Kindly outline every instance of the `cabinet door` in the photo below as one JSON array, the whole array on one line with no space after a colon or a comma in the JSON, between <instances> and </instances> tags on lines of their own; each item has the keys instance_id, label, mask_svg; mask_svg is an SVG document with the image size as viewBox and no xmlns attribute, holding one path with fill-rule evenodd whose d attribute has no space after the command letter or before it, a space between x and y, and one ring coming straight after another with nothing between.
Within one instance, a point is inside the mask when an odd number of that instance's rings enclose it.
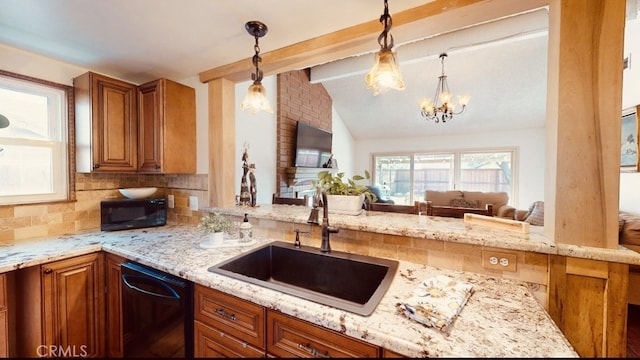
<instances>
[{"instance_id":1,"label":"cabinet door","mask_svg":"<svg viewBox=\"0 0 640 360\"><path fill-rule=\"evenodd\" d=\"M196 173L196 127L195 104L195 89L166 79L161 79L138 86L138 114L139 118L138 137L138 172L185 173Z\"/></svg>"},{"instance_id":2,"label":"cabinet door","mask_svg":"<svg viewBox=\"0 0 640 360\"><path fill-rule=\"evenodd\" d=\"M350 357L380 357L380 350L378 346L372 345L339 333L281 313L270 309L267 314L267 352L278 357Z\"/></svg>"},{"instance_id":3,"label":"cabinet door","mask_svg":"<svg viewBox=\"0 0 640 360\"><path fill-rule=\"evenodd\" d=\"M95 253L42 265L43 323L43 338L48 350L59 351L51 355L63 356L104 357L104 266L102 253Z\"/></svg>"},{"instance_id":4,"label":"cabinet door","mask_svg":"<svg viewBox=\"0 0 640 360\"><path fill-rule=\"evenodd\" d=\"M138 114L139 118L138 135L138 157L139 163L138 170L142 172L161 172L163 151L162 142L163 130L162 128L164 115L162 111L162 99L164 95L163 84L159 79L152 82L144 84L138 87Z\"/></svg>"},{"instance_id":5,"label":"cabinet door","mask_svg":"<svg viewBox=\"0 0 640 360\"><path fill-rule=\"evenodd\" d=\"M74 79L74 86L76 117L76 146L77 168L78 172L105 171L137 171L137 113L136 86L122 81L94 73L88 72Z\"/></svg>"},{"instance_id":6,"label":"cabinet door","mask_svg":"<svg viewBox=\"0 0 640 360\"><path fill-rule=\"evenodd\" d=\"M6 275L2 274L0 276L0 357L5 358L9 356L8 341L9 341L8 336L8 314L7 305L6 282Z\"/></svg>"},{"instance_id":7,"label":"cabinet door","mask_svg":"<svg viewBox=\"0 0 640 360\"><path fill-rule=\"evenodd\" d=\"M122 314L121 274L121 264L126 260L119 256L111 254L106 254L106 283L107 288L106 301L106 349L107 357L114 358L119 357L123 357L123 337Z\"/></svg>"}]
</instances>

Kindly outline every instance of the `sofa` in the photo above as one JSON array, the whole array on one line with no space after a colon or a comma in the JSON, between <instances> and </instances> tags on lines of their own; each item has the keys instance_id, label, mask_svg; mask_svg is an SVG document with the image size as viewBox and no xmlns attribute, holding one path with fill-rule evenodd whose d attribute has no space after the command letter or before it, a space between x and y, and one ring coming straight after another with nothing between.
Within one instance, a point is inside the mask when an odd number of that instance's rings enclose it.
<instances>
[{"instance_id":1,"label":"sofa","mask_svg":"<svg viewBox=\"0 0 640 360\"><path fill-rule=\"evenodd\" d=\"M636 252L640 252L640 215L622 211L619 211L619 244ZM640 266L636 265L630 265L629 270L628 302L635 305L640 305Z\"/></svg>"},{"instance_id":2,"label":"sofa","mask_svg":"<svg viewBox=\"0 0 640 360\"><path fill-rule=\"evenodd\" d=\"M507 204L509 200L509 195L505 192L482 192L457 190L441 191L425 190L425 201L430 202L432 206L458 207L465 208L479 208L484 209L488 203L492 205L493 216L498 217L511 219L515 219L515 208Z\"/></svg>"},{"instance_id":3,"label":"sofa","mask_svg":"<svg viewBox=\"0 0 640 360\"><path fill-rule=\"evenodd\" d=\"M640 215L622 211L619 211L619 244L626 246L635 251L640 252Z\"/></svg>"}]
</instances>

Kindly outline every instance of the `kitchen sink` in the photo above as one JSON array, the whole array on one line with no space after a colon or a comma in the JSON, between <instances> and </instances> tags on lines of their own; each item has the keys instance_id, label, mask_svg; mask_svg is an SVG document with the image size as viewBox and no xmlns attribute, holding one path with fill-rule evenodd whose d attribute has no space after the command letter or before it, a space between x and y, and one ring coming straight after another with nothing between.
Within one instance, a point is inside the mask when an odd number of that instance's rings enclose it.
<instances>
[{"instance_id":1,"label":"kitchen sink","mask_svg":"<svg viewBox=\"0 0 640 360\"><path fill-rule=\"evenodd\" d=\"M251 251L237 256L208 269L210 271L316 302L365 316L371 315L389 287L398 267L398 261L336 251L324 254L317 248L306 246L294 247L292 243L274 241Z\"/></svg>"}]
</instances>

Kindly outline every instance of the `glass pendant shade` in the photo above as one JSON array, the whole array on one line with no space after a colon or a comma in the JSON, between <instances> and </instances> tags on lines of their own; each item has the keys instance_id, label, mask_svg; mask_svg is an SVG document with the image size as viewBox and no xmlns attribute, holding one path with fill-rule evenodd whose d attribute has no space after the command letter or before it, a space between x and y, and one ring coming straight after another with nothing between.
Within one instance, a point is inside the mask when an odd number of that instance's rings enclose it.
<instances>
[{"instance_id":1,"label":"glass pendant shade","mask_svg":"<svg viewBox=\"0 0 640 360\"><path fill-rule=\"evenodd\" d=\"M391 89L400 90L406 89L394 54L390 49L383 49L376 53L374 65L365 78L367 84L367 88L373 90L375 95L385 92Z\"/></svg>"},{"instance_id":2,"label":"glass pendant shade","mask_svg":"<svg viewBox=\"0 0 640 360\"><path fill-rule=\"evenodd\" d=\"M255 114L261 110L269 113L273 113L273 110L266 96L266 90L260 82L253 82L249 87L246 95L244 99L241 104L241 108L244 110L249 110L253 114Z\"/></svg>"}]
</instances>

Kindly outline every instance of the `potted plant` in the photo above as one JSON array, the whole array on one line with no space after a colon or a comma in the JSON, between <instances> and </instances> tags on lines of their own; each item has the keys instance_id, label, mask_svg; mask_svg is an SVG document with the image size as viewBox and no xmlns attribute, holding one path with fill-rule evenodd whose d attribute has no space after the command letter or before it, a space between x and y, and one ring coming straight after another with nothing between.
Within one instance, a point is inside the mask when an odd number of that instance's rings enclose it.
<instances>
[{"instance_id":1,"label":"potted plant","mask_svg":"<svg viewBox=\"0 0 640 360\"><path fill-rule=\"evenodd\" d=\"M370 173L365 170L364 176L356 174L350 178L346 178L344 172L333 174L327 170L318 172L318 181L314 182L314 186L318 186L326 192L329 205L329 212L353 215L357 215L361 213L365 197L371 202L375 202L377 199L376 195L365 185L356 183L361 180L370 179Z\"/></svg>"},{"instance_id":2,"label":"potted plant","mask_svg":"<svg viewBox=\"0 0 640 360\"><path fill-rule=\"evenodd\" d=\"M233 228L233 222L228 218L218 212L215 212L208 215L202 217L200 223L198 227L202 229L205 233L209 234L209 245L220 244L223 240L224 234L225 232L229 233Z\"/></svg>"}]
</instances>

